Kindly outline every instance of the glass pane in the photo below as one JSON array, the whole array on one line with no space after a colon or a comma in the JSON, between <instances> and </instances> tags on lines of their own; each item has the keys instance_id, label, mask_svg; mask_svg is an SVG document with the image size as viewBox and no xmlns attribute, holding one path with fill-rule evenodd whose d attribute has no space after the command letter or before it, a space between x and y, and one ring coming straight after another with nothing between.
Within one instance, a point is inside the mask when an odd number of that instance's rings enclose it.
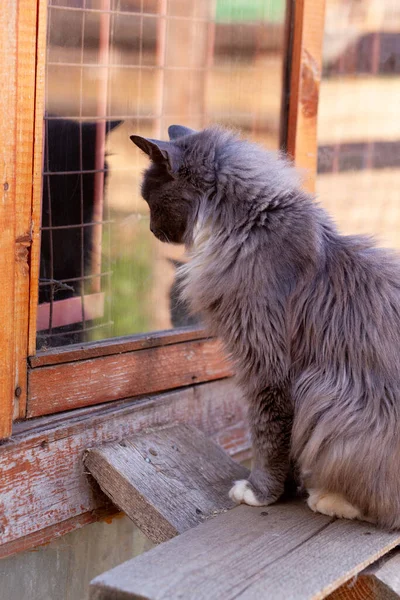
<instances>
[{"instance_id":1,"label":"glass pane","mask_svg":"<svg viewBox=\"0 0 400 600\"><path fill-rule=\"evenodd\" d=\"M183 248L161 244L150 232L147 206L140 196L140 181L148 162L128 138L134 133L155 137L165 137L169 124L179 123L198 129L215 122L241 129L246 136L275 149L279 146L283 71L286 0L95 0L50 0L48 8L47 62L41 262L39 290L38 349L49 347L197 324L178 300L175 278L176 268L184 258Z\"/></svg>"},{"instance_id":2,"label":"glass pane","mask_svg":"<svg viewBox=\"0 0 400 600\"><path fill-rule=\"evenodd\" d=\"M317 191L323 203L334 217L344 233L363 233L374 234L381 245L400 248L400 120L398 116L400 97L400 3L396 0L327 0L324 48L324 62L319 109L318 136L319 145Z\"/></svg>"}]
</instances>

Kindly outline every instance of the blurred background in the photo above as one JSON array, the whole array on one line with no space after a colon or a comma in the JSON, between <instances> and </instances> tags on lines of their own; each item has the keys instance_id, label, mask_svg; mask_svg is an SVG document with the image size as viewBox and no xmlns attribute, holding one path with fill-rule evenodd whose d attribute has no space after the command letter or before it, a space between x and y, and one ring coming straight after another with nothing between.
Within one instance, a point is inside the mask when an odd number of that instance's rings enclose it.
<instances>
[{"instance_id":1,"label":"blurred background","mask_svg":"<svg viewBox=\"0 0 400 600\"><path fill-rule=\"evenodd\" d=\"M165 138L169 124L178 123L197 129L214 122L233 127L272 150L280 148L286 116L286 93L283 86L287 53L287 9L285 0L51 0L48 11L41 262L38 321L38 349L195 324L177 299L174 277L184 250L158 242L150 233L147 206L140 196L140 180L148 161L128 139L132 133ZM377 234L384 245L400 246L398 227L400 220L400 6L396 0L327 0L323 77L320 100L318 138L319 147L317 189L322 201L345 232L371 232Z\"/></svg>"},{"instance_id":2,"label":"blurred background","mask_svg":"<svg viewBox=\"0 0 400 600\"><path fill-rule=\"evenodd\" d=\"M396 0L327 0L323 52L324 65L319 104L318 123L318 163L317 192L323 204L332 214L344 233L373 233L381 245L400 248L400 2Z\"/></svg>"}]
</instances>

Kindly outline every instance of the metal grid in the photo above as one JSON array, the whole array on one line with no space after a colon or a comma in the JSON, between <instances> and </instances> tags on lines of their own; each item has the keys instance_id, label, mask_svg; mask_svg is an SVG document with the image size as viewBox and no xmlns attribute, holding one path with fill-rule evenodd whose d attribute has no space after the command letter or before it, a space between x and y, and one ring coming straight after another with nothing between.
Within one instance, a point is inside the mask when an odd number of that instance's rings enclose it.
<instances>
[{"instance_id":1,"label":"metal grid","mask_svg":"<svg viewBox=\"0 0 400 600\"><path fill-rule=\"evenodd\" d=\"M106 114L109 93L107 68L110 38L110 14L101 13L98 52L99 67L104 71L98 91L95 125L85 125L83 115L83 81L85 25L87 11L86 0L78 7L81 12L79 79L79 113L75 119L45 114L45 144L43 182L41 273L39 284L38 347L42 348L85 340L88 331L109 326L111 321L104 302L104 294L111 294L111 271L108 267L109 255L102 246L103 230L108 227L108 240L110 236L109 226L113 223L103 202L106 170L105 159L105 137L111 126ZM52 46L50 38L53 10L69 10L50 2L48 10L47 72L52 63L50 57ZM61 154L57 160L52 153L55 144L59 144L58 136L64 131L67 138L65 153L58 147L55 153ZM70 211L68 206L60 211L60 201L75 202L79 201ZM67 190L74 186L72 198L63 197L62 190L64 186ZM71 254L73 264L67 265L61 249ZM84 156L84 143L89 144L92 157ZM73 137L77 148L71 148L68 144L68 137ZM102 0L103 9L110 7L110 0ZM55 240L63 238L63 243L58 245ZM68 167L71 162L75 163L72 169ZM72 151L72 161L68 151Z\"/></svg>"},{"instance_id":2,"label":"metal grid","mask_svg":"<svg viewBox=\"0 0 400 600\"><path fill-rule=\"evenodd\" d=\"M181 121L194 127L202 127L212 120L245 129L257 139L265 137L270 145L278 145L280 90L274 89L273 108L261 109L261 105L235 107L232 103L210 108L207 99L217 73L226 74L241 93L239 80L234 73L241 64L253 82L253 95L263 98L266 88L258 61L264 51L275 52L282 73L284 23L268 28L267 23L247 22L237 27L233 34L215 19L215 1L182 3L171 0L50 0L48 6L47 73L42 234L41 263L37 346L39 350L89 339L88 333L101 328L103 338L113 334L112 303L112 276L110 243L113 220L108 203L103 201L107 166L105 159L106 134L118 123L128 121L138 130L157 136L164 136L168 123ZM136 83L125 104L117 94L122 71L125 79ZM73 92L66 90L69 102L54 90L55 83L69 78ZM249 30L251 51L235 48L236 41ZM175 53L171 41L178 33L186 45L184 53ZM73 266L68 272L66 254L74 254ZM76 211L59 208L69 203L73 197ZM52 100L56 95L59 101L55 111ZM120 47L129 49L128 61ZM265 118L265 110L277 113ZM91 76L94 84L87 86Z\"/></svg>"}]
</instances>

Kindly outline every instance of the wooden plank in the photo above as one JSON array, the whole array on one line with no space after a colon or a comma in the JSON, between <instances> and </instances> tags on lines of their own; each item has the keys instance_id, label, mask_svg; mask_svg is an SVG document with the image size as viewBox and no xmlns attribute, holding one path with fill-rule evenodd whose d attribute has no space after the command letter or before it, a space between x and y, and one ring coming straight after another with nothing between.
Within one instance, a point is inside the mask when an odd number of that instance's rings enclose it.
<instances>
[{"instance_id":1,"label":"wooden plank","mask_svg":"<svg viewBox=\"0 0 400 600\"><path fill-rule=\"evenodd\" d=\"M118 441L149 428L175 423L188 423L196 426L219 443L223 443L231 454L241 453L250 447L250 439L247 427L246 406L239 391L229 380L188 387L182 390L137 400L130 400L72 412L67 415L56 415L36 420L36 428L23 431L23 427L32 427L32 424L21 424L16 430L12 438L0 445L0 544L2 553L12 553L26 547L25 536L32 535L32 546L42 538L40 532L50 527L50 533L42 533L45 541L62 529L65 522L104 507L106 499L84 468L82 457L87 448L109 442ZM229 429L233 430L232 441L228 437Z\"/></svg>"},{"instance_id":2,"label":"wooden plank","mask_svg":"<svg viewBox=\"0 0 400 600\"><path fill-rule=\"evenodd\" d=\"M89 450L84 461L86 466L102 489L118 508L124 511L146 535L155 543L163 542L220 513L234 507L235 503L229 499L228 493L233 481L248 477L249 471L231 459L221 447L196 429L187 425L176 426L153 430L122 441Z\"/></svg>"},{"instance_id":3,"label":"wooden plank","mask_svg":"<svg viewBox=\"0 0 400 600\"><path fill-rule=\"evenodd\" d=\"M329 600L389 600L388 598L384 599L379 595L377 595L374 583L371 578L361 574L347 582L326 597Z\"/></svg>"},{"instance_id":4,"label":"wooden plank","mask_svg":"<svg viewBox=\"0 0 400 600\"><path fill-rule=\"evenodd\" d=\"M40 260L40 234L42 191L43 141L43 128L45 101L45 76L46 54L47 14L47 0L37 0L38 7L37 26L36 63L35 102L33 159L32 188L32 218L30 264L29 319L28 356L36 353L36 326L39 288L38 287Z\"/></svg>"},{"instance_id":5,"label":"wooden plank","mask_svg":"<svg viewBox=\"0 0 400 600\"><path fill-rule=\"evenodd\" d=\"M376 563L369 567L354 579L343 585L328 596L329 600L398 600L400 597L400 554L399 550L395 550Z\"/></svg>"},{"instance_id":6,"label":"wooden plank","mask_svg":"<svg viewBox=\"0 0 400 600\"><path fill-rule=\"evenodd\" d=\"M16 132L18 143L18 151L16 155L16 190L15 259L16 263L15 276L15 301L14 314L15 340L14 344L15 356L15 372L14 389L18 389L15 399L14 412L14 418L23 417L25 413L27 389L28 322L29 314L30 270L29 263L32 238L32 184L34 128L36 48L37 3L30 0L19 0L18 5L17 40L17 109Z\"/></svg>"},{"instance_id":7,"label":"wooden plank","mask_svg":"<svg viewBox=\"0 0 400 600\"><path fill-rule=\"evenodd\" d=\"M282 503L264 508L241 506L204 523L138 557L119 566L96 578L92 583L91 600L125 600L136 598L153 600L213 598L252 600L263 598L294 600L306 600L322 598L400 542L400 534L379 531L367 524L329 518L311 513L304 502Z\"/></svg>"},{"instance_id":8,"label":"wooden plank","mask_svg":"<svg viewBox=\"0 0 400 600\"><path fill-rule=\"evenodd\" d=\"M370 575L381 589L386 591L388 597L396 597L400 598L400 550L398 550L386 560L383 560L382 563L372 568Z\"/></svg>"},{"instance_id":9,"label":"wooden plank","mask_svg":"<svg viewBox=\"0 0 400 600\"><path fill-rule=\"evenodd\" d=\"M101 356L106 356L139 350L164 346L199 339L207 339L207 334L205 330L196 328L189 327L176 330L170 330L157 332L153 332L127 337L113 338L96 342L81 344L72 344L66 347L51 349L44 352L39 352L35 355L29 358L29 365L34 368L43 366L93 358Z\"/></svg>"},{"instance_id":10,"label":"wooden plank","mask_svg":"<svg viewBox=\"0 0 400 600\"><path fill-rule=\"evenodd\" d=\"M97 358L79 362L66 363L61 365L44 367L29 372L29 395L27 417L35 417L85 406L182 387L201 382L219 379L232 375L232 369L222 353L220 344L216 341L204 341L200 340L162 347Z\"/></svg>"},{"instance_id":11,"label":"wooden plank","mask_svg":"<svg viewBox=\"0 0 400 600\"><path fill-rule=\"evenodd\" d=\"M325 0L297 0L294 4L294 25L292 49L292 60L289 107L287 151L289 155L293 157L297 166L306 172L305 188L312 192L315 187L317 160L317 124L319 91L321 78L322 56L322 46L324 31Z\"/></svg>"},{"instance_id":12,"label":"wooden plank","mask_svg":"<svg viewBox=\"0 0 400 600\"><path fill-rule=\"evenodd\" d=\"M0 307L0 336L2 351L0 371L0 439L11 434L14 399L14 348L15 340L14 335L15 327L14 312L15 248L16 194L16 148L17 52L17 2L1 2L0 7L0 58L2 89L0 96L0 111L2 123L0 130L0 268L1 278Z\"/></svg>"},{"instance_id":13,"label":"wooden plank","mask_svg":"<svg viewBox=\"0 0 400 600\"><path fill-rule=\"evenodd\" d=\"M350 580L363 570L367 565L372 563L398 545L400 541L400 533L382 531L372 527L365 523L359 523L346 520L336 520L302 546L301 551L281 558L270 568L264 573L272 585L272 589L276 590L276 597L299 598L323 598L346 581ZM291 573L292 594L286 596L287 583L283 580ZM256 582L251 591L257 596L261 590L260 582ZM305 572L310 575L304 577Z\"/></svg>"}]
</instances>

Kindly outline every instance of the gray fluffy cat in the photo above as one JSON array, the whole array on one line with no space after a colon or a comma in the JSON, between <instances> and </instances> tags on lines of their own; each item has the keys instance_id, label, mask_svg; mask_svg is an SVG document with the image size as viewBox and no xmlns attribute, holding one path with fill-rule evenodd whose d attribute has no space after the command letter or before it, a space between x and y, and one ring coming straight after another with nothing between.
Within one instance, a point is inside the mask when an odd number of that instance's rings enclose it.
<instances>
[{"instance_id":1,"label":"gray fluffy cat","mask_svg":"<svg viewBox=\"0 0 400 600\"><path fill-rule=\"evenodd\" d=\"M282 495L293 462L309 495L309 508L324 514L368 520L390 528L400 528L400 263L387 251L375 248L368 238L341 236L328 216L300 186L295 171L287 162L217 126L198 132L179 126L169 127L170 142L130 137L153 161L143 178L142 193L151 210L151 231L164 242L185 243L191 261L180 269L183 298L223 341L235 363L239 381L247 397L254 450L254 466L248 481L236 481L229 495L237 501L257 506L272 503Z\"/></svg>"}]
</instances>

